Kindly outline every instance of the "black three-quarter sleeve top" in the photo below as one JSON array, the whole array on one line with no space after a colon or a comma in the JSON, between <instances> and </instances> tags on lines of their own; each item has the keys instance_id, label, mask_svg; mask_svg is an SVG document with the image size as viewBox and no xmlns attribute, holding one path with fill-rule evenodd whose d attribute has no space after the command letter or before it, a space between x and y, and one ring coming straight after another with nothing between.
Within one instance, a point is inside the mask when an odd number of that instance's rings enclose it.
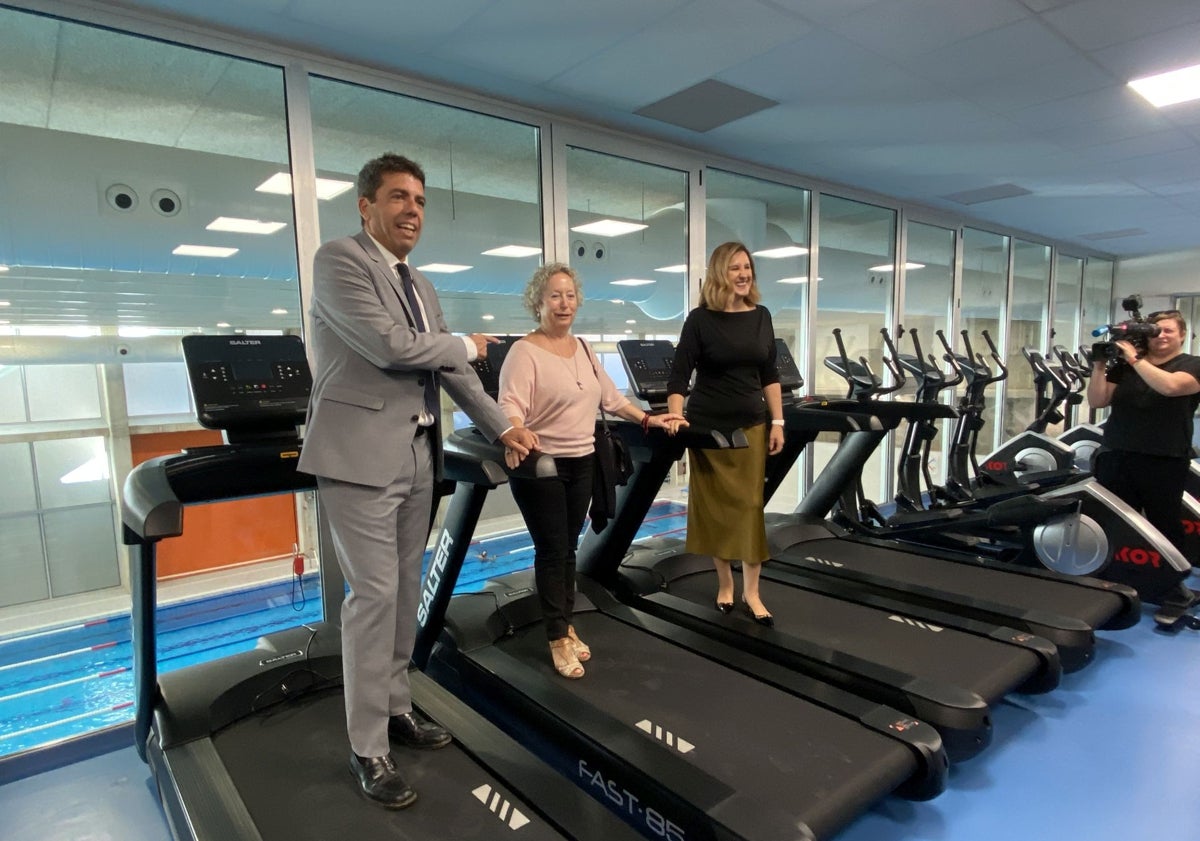
<instances>
[{"instance_id":1,"label":"black three-quarter sleeve top","mask_svg":"<svg viewBox=\"0 0 1200 841\"><path fill-rule=\"evenodd\" d=\"M695 385L687 403L686 414L690 421L703 426L721 429L750 426L763 422L768 415L762 388L779 381L773 325L769 310L758 305L751 311L729 312L698 308L689 313L684 323L676 350L668 386L668 393L686 394L692 371L696 372Z\"/></svg>"}]
</instances>

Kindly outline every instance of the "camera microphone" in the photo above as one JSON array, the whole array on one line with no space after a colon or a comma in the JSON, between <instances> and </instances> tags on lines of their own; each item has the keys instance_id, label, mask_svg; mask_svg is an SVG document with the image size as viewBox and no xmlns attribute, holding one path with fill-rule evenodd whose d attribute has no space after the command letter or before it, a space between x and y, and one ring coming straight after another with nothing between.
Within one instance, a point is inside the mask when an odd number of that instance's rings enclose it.
<instances>
[{"instance_id":1,"label":"camera microphone","mask_svg":"<svg viewBox=\"0 0 1200 841\"><path fill-rule=\"evenodd\" d=\"M1090 333L1094 337L1100 337L1104 335L1110 331L1113 325L1105 325L1095 329Z\"/></svg>"}]
</instances>

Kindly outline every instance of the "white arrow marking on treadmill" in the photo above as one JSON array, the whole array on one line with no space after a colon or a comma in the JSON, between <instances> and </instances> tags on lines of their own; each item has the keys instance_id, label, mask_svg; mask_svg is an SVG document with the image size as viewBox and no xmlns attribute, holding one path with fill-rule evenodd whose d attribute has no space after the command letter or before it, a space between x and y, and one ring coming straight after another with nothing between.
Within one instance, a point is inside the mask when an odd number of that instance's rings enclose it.
<instances>
[{"instance_id":1,"label":"white arrow marking on treadmill","mask_svg":"<svg viewBox=\"0 0 1200 841\"><path fill-rule=\"evenodd\" d=\"M666 731L660 726L652 724L649 720L643 720L634 725L639 729L645 732L658 740L676 748L681 753L686 754L694 749L695 745L677 736L669 731Z\"/></svg>"},{"instance_id":2,"label":"white arrow marking on treadmill","mask_svg":"<svg viewBox=\"0 0 1200 841\"><path fill-rule=\"evenodd\" d=\"M500 794L499 790L494 790L490 785L484 784L473 790L472 794L494 814L507 823L511 830L518 830L530 822L528 818Z\"/></svg>"},{"instance_id":3,"label":"white arrow marking on treadmill","mask_svg":"<svg viewBox=\"0 0 1200 841\"><path fill-rule=\"evenodd\" d=\"M945 628L896 615L892 615L888 617L891 621L907 624L911 626L929 630L936 633L944 630Z\"/></svg>"}]
</instances>

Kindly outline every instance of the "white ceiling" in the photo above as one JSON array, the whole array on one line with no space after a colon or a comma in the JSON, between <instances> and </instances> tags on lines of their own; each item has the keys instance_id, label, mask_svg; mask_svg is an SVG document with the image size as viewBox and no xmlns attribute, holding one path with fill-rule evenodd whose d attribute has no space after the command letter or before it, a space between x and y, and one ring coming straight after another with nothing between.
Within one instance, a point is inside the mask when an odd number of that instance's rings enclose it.
<instances>
[{"instance_id":1,"label":"white ceiling","mask_svg":"<svg viewBox=\"0 0 1200 841\"><path fill-rule=\"evenodd\" d=\"M136 0L118 5L166 13L328 55L438 81L736 158L886 194L900 199L1125 257L1200 248L1200 103L1155 109L1125 87L1128 79L1200 62L1200 3L1195 0L582 0L439 0L432 2L293 0ZM635 115L634 111L711 78L781 103L702 134ZM1031 193L964 206L944 197L1011 183Z\"/></svg>"},{"instance_id":2,"label":"white ceiling","mask_svg":"<svg viewBox=\"0 0 1200 841\"><path fill-rule=\"evenodd\" d=\"M178 19L173 37L211 48L213 40L186 36L190 24L481 92L495 98L875 193L1095 251L1129 257L1200 248L1200 104L1183 104L1158 112L1124 87L1126 79L1200 61L1200 0L431 0L151 0L83 5L30 0L29 7L51 14L118 6ZM253 192L253 186L288 165L279 69L0 9L0 193L21 200L0 202L0 261L21 268L0 276L1 317L14 323L89 323L211 328L218 321L261 327L298 324L296 258L290 228L222 262L170 255L180 242L210 242L202 226L231 207L250 217L291 219L289 199ZM364 158L404 137L405 150L427 164L433 189L520 203L526 238L538 239L532 129L515 124L506 132L468 112L447 108L434 126L425 116L430 105L358 87L317 80L313 100L322 174L351 179ZM636 115L641 108L710 79L781 103L704 133ZM458 326L490 313L507 324L524 323L517 298L529 261L446 279L443 300ZM621 198L585 160L574 163L572 210L593 209ZM649 181L640 211L678 228L679 185ZM352 194L321 205L324 238L357 228ZM115 183L130 185L143 200L135 212L120 214L105 205L105 189ZM161 187L178 193L184 210L170 219L153 213L148 199ZM986 190L1025 194L966 205L946 197ZM441 239L453 238L447 225L431 225L422 257L434 260ZM584 314L598 324L625 320L596 297ZM448 149L457 152L456 184L443 183ZM635 218L637 209L612 206L604 211Z\"/></svg>"}]
</instances>

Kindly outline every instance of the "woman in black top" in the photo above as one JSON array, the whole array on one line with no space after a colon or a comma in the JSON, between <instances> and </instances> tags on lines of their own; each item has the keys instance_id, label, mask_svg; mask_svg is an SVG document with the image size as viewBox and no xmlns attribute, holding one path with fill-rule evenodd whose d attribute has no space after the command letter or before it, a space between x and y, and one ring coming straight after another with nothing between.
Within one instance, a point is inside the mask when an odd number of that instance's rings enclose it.
<instances>
[{"instance_id":1,"label":"woman in black top","mask_svg":"<svg viewBox=\"0 0 1200 841\"><path fill-rule=\"evenodd\" d=\"M712 555L718 576L717 608L724 613L732 612L735 596L731 561L742 562L743 601L758 623L770 626L774 621L759 595L760 564L768 558L763 509L763 492L766 456L781 451L784 442L781 391L776 367L774 330L769 312L757 303L761 298L749 249L739 242L728 242L713 250L701 292L701 305L689 314L682 329L668 386L668 406L670 413L684 412L684 396L693 371L697 374L685 415L691 424L722 430L742 427L751 446L731 450L689 449L690 477L686 549L692 553Z\"/></svg>"},{"instance_id":2,"label":"woman in black top","mask_svg":"<svg viewBox=\"0 0 1200 841\"><path fill-rule=\"evenodd\" d=\"M1115 341L1123 359L1105 374L1105 360L1097 354L1088 388L1089 404L1095 408L1112 407L1104 428L1102 447L1095 460L1094 474L1099 482L1136 509L1177 547L1183 545L1182 497L1192 454L1193 415L1200 403L1200 358L1181 352L1186 333L1186 322L1176 309L1152 314L1147 319L1160 327L1162 333L1148 340L1148 351L1141 357L1130 341Z\"/></svg>"}]
</instances>

